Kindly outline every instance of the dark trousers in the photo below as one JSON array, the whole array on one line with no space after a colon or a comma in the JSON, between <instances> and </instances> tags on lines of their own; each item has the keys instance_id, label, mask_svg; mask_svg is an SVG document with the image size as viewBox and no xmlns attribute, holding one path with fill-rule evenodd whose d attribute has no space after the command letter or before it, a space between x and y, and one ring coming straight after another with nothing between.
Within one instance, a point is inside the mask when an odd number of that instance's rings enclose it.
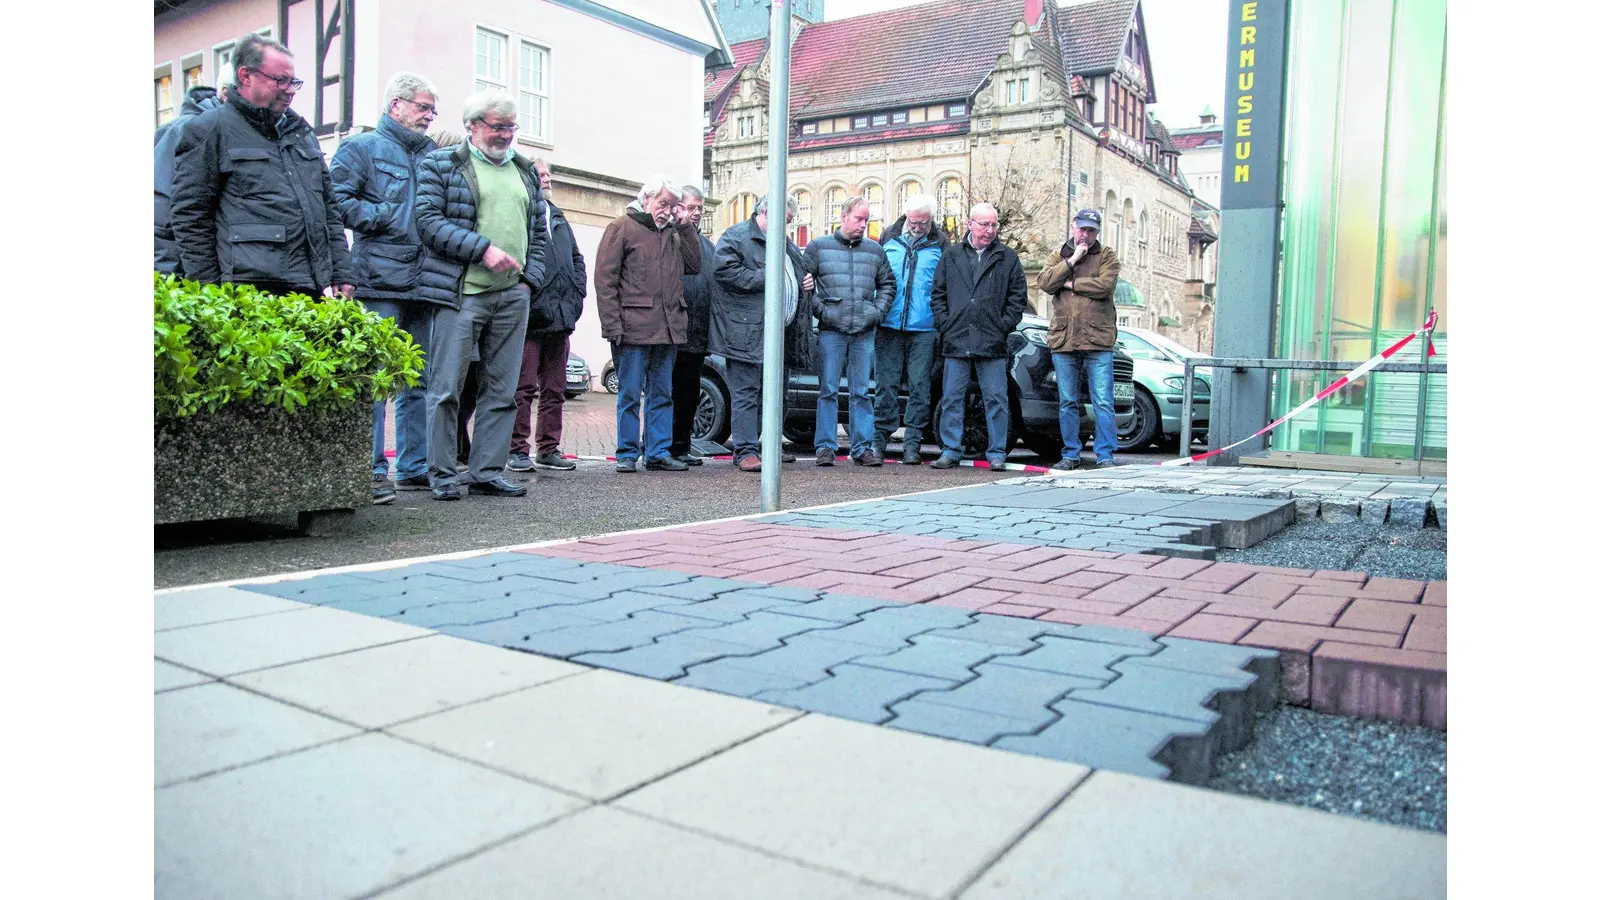
<instances>
[{"instance_id":1,"label":"dark trousers","mask_svg":"<svg viewBox=\"0 0 1600 900\"><path fill-rule=\"evenodd\" d=\"M672 381L673 423L669 455L676 457L684 456L690 452L693 426L699 405L700 387L700 373L707 354L687 352L680 347L674 362Z\"/></svg>"},{"instance_id":2,"label":"dark trousers","mask_svg":"<svg viewBox=\"0 0 1600 900\"><path fill-rule=\"evenodd\" d=\"M557 453L560 445L566 384L566 366L569 350L570 332L529 335L525 343L516 395L516 414L510 448L512 454L529 454L531 427L538 454ZM533 422L533 404L536 396L538 400L537 423Z\"/></svg>"},{"instance_id":3,"label":"dark trousers","mask_svg":"<svg viewBox=\"0 0 1600 900\"><path fill-rule=\"evenodd\" d=\"M473 416L477 403L479 362L474 361L469 365L464 383L462 395L459 401L458 434L458 463L465 465L470 456L471 442L468 429L468 425Z\"/></svg>"}]
</instances>

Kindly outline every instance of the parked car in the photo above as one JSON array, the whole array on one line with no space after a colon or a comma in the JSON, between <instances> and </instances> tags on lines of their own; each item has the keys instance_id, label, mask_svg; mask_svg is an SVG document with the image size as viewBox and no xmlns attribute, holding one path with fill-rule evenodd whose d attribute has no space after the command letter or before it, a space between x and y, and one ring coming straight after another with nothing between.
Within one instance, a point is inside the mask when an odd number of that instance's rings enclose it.
<instances>
[{"instance_id":1,"label":"parked car","mask_svg":"<svg viewBox=\"0 0 1600 900\"><path fill-rule=\"evenodd\" d=\"M614 360L608 359L601 373L601 384L604 389L610 393L615 394L619 392L619 378L615 368Z\"/></svg>"},{"instance_id":2,"label":"parked car","mask_svg":"<svg viewBox=\"0 0 1600 900\"><path fill-rule=\"evenodd\" d=\"M1133 359L1134 415L1127 428L1119 427L1119 447L1125 450L1142 448L1154 443L1179 441L1181 429L1184 360L1199 354L1158 333L1139 328L1125 327L1118 329L1118 349ZM1211 368L1196 367L1192 419L1193 439L1204 442L1208 433Z\"/></svg>"},{"instance_id":3,"label":"parked car","mask_svg":"<svg viewBox=\"0 0 1600 900\"><path fill-rule=\"evenodd\" d=\"M566 365L566 382L565 395L567 399L572 399L590 390L590 370L585 360L581 357L569 352Z\"/></svg>"},{"instance_id":4,"label":"parked car","mask_svg":"<svg viewBox=\"0 0 1600 900\"><path fill-rule=\"evenodd\" d=\"M1044 457L1060 456L1059 407L1056 379L1047 343L1048 321L1035 315L1026 315L1006 343L1011 355L1010 378L1010 430L1007 449L1019 442ZM722 443L730 436L730 406L725 363L719 355L708 356L702 368L700 401L692 436ZM786 391L786 415L783 432L788 440L806 449L813 446L818 379L814 371L790 371ZM1115 394L1114 401L1119 432L1130 426L1134 413L1133 361L1119 352L1114 359ZM982 458L987 439L980 390L973 383L966 399L964 451L968 458ZM841 425L848 425L847 377L841 377L839 415ZM934 419L940 397L942 363L936 358L932 397ZM1087 441L1092 437L1094 425L1092 412L1080 417L1080 431ZM925 440L937 444L937 423L931 425ZM908 394L904 384L899 386L902 415ZM820 359L813 334L812 359Z\"/></svg>"}]
</instances>

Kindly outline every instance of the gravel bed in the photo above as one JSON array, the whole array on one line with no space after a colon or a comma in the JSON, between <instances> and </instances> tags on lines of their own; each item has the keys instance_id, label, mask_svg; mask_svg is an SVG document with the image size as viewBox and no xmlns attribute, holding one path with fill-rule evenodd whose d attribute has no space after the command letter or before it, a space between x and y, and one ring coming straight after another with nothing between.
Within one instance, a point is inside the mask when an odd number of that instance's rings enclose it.
<instances>
[{"instance_id":1,"label":"gravel bed","mask_svg":"<svg viewBox=\"0 0 1600 900\"><path fill-rule=\"evenodd\" d=\"M1315 519L1300 521L1255 546L1239 550L1218 549L1218 561L1293 568L1364 571L1375 577L1399 578L1421 580L1445 580L1447 576L1447 532L1434 528L1363 524L1358 522L1337 524Z\"/></svg>"},{"instance_id":2,"label":"gravel bed","mask_svg":"<svg viewBox=\"0 0 1600 900\"><path fill-rule=\"evenodd\" d=\"M1219 757L1209 787L1217 790L1406 827L1445 834L1447 817L1446 786L1447 735L1430 728L1318 713L1301 707L1281 706L1257 720L1254 740L1245 749Z\"/></svg>"}]
</instances>

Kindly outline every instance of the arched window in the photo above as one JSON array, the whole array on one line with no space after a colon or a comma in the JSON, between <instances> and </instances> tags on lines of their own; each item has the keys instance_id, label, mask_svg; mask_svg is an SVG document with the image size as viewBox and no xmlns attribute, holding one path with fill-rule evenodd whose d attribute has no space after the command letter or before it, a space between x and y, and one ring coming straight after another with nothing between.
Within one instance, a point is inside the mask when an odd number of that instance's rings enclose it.
<instances>
[{"instance_id":1,"label":"arched window","mask_svg":"<svg viewBox=\"0 0 1600 900\"><path fill-rule=\"evenodd\" d=\"M840 222L842 218L844 202L848 199L845 189L839 185L827 190L825 197L825 220L822 224L829 234Z\"/></svg>"},{"instance_id":2,"label":"arched window","mask_svg":"<svg viewBox=\"0 0 1600 900\"><path fill-rule=\"evenodd\" d=\"M752 193L740 193L730 200L727 207L727 216L724 228L729 227L749 219L754 212L754 208L758 198Z\"/></svg>"},{"instance_id":3,"label":"arched window","mask_svg":"<svg viewBox=\"0 0 1600 900\"><path fill-rule=\"evenodd\" d=\"M812 202L810 191L802 188L796 190L793 195L796 206L796 214L794 222L795 242L799 247L804 248L809 241L811 233L811 224Z\"/></svg>"},{"instance_id":4,"label":"arched window","mask_svg":"<svg viewBox=\"0 0 1600 900\"><path fill-rule=\"evenodd\" d=\"M1104 205L1101 211L1103 228L1100 236L1100 240L1103 246L1112 248L1120 254L1119 243L1120 236L1119 209L1115 192L1108 189L1105 196Z\"/></svg>"},{"instance_id":5,"label":"arched window","mask_svg":"<svg viewBox=\"0 0 1600 900\"><path fill-rule=\"evenodd\" d=\"M1138 235L1141 264L1149 265L1149 223L1147 211L1141 209L1138 219Z\"/></svg>"},{"instance_id":6,"label":"arched window","mask_svg":"<svg viewBox=\"0 0 1600 900\"><path fill-rule=\"evenodd\" d=\"M1136 237L1133 233L1136 222L1134 204L1131 198L1126 198L1123 204L1122 218L1123 232L1123 244L1118 248L1119 255L1122 259L1130 261L1134 258L1135 242Z\"/></svg>"},{"instance_id":7,"label":"arched window","mask_svg":"<svg viewBox=\"0 0 1600 900\"><path fill-rule=\"evenodd\" d=\"M960 180L955 177L948 177L939 182L936 195L943 227L952 238L958 233L958 229L964 213L964 192Z\"/></svg>"},{"instance_id":8,"label":"arched window","mask_svg":"<svg viewBox=\"0 0 1600 900\"><path fill-rule=\"evenodd\" d=\"M867 236L874 240L878 240L884 228L884 191L881 185L873 184L868 184L862 186L862 196L867 200L869 213Z\"/></svg>"},{"instance_id":9,"label":"arched window","mask_svg":"<svg viewBox=\"0 0 1600 900\"><path fill-rule=\"evenodd\" d=\"M905 206L909 198L922 192L922 187L919 180L910 179L901 183L897 190L895 212L897 216L904 215L905 211Z\"/></svg>"}]
</instances>

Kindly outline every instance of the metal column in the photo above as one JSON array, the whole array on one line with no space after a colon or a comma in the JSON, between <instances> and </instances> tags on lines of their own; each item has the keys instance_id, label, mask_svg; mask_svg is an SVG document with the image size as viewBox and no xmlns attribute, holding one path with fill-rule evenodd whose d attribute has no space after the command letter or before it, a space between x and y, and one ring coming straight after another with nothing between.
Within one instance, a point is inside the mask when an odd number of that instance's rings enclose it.
<instances>
[{"instance_id":1,"label":"metal column","mask_svg":"<svg viewBox=\"0 0 1600 900\"><path fill-rule=\"evenodd\" d=\"M780 506L783 406L785 385L784 346L784 303L787 232L786 218L790 37L790 14L787 0L772 0L769 28L771 61L769 86L767 223L762 412L761 454L761 495L763 512L775 512Z\"/></svg>"}]
</instances>

